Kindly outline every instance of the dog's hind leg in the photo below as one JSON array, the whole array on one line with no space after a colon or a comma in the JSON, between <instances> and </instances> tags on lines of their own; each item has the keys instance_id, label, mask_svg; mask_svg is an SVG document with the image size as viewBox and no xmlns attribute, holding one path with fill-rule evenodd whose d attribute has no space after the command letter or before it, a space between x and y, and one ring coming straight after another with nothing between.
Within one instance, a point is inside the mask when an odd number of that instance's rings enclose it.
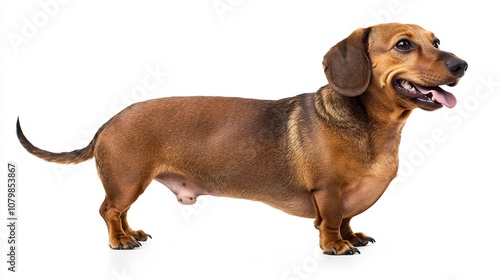
<instances>
[{"instance_id":1,"label":"dog's hind leg","mask_svg":"<svg viewBox=\"0 0 500 280\"><path fill-rule=\"evenodd\" d=\"M115 249L132 249L141 246L140 243L132 236L126 234L122 227L121 215L127 210L121 210L119 206L118 208L113 201L111 201L106 197L100 208L99 212L105 221L108 229L109 240L109 244L110 248Z\"/></svg>"},{"instance_id":2,"label":"dog's hind leg","mask_svg":"<svg viewBox=\"0 0 500 280\"><path fill-rule=\"evenodd\" d=\"M129 236L135 237L136 241L145 241L149 238L153 238L148 234L141 230L133 230L129 225L127 219L127 213L130 208L129 208L123 212L120 217L121 219L121 223L123 231Z\"/></svg>"},{"instance_id":3,"label":"dog's hind leg","mask_svg":"<svg viewBox=\"0 0 500 280\"><path fill-rule=\"evenodd\" d=\"M113 176L111 171L107 174L100 173L104 187L106 192L106 196L101 206L99 211L106 223L108 229L109 241L109 246L113 249L132 249L141 246L140 241L144 241L150 236L141 230L134 231L130 227L127 220L127 214L130 207L145 190L152 180L151 176L146 175L148 171L142 170L135 170Z\"/></svg>"}]
</instances>

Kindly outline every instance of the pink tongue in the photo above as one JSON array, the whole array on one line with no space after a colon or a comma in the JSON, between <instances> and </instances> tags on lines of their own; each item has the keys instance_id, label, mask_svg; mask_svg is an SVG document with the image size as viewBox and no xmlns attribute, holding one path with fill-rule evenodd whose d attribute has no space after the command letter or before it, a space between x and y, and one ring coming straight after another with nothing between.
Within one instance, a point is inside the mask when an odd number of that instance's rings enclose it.
<instances>
[{"instance_id":1,"label":"pink tongue","mask_svg":"<svg viewBox=\"0 0 500 280\"><path fill-rule=\"evenodd\" d=\"M449 108L453 108L456 105L457 101L454 95L451 93L444 90L439 87L426 88L420 86L414 85L421 93L426 94L431 93L436 101L444 105Z\"/></svg>"}]
</instances>

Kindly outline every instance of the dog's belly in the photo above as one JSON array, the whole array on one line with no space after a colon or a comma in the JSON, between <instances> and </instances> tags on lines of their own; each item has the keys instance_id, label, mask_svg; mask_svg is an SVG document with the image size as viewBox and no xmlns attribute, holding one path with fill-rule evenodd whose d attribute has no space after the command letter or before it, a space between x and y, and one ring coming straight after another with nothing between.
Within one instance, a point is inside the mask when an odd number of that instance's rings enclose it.
<instances>
[{"instance_id":1,"label":"dog's belly","mask_svg":"<svg viewBox=\"0 0 500 280\"><path fill-rule=\"evenodd\" d=\"M292 215L308 218L314 218L315 216L314 206L309 193L305 191L303 192L292 192L288 191L286 195L282 195L269 199L269 196L256 194L248 195L251 197L245 197L233 192L220 192L200 183L197 183L187 178L183 175L175 173L161 173L154 179L163 184L173 192L180 204L187 205L191 205L196 203L197 197L201 195L209 195L230 197L248 199L260 201L285 212Z\"/></svg>"},{"instance_id":2,"label":"dog's belly","mask_svg":"<svg viewBox=\"0 0 500 280\"><path fill-rule=\"evenodd\" d=\"M190 205L195 203L198 196L208 194L210 194L207 188L190 180L183 176L175 173L163 173L158 175L155 179L169 188L176 196L179 203L186 205Z\"/></svg>"},{"instance_id":3,"label":"dog's belly","mask_svg":"<svg viewBox=\"0 0 500 280\"><path fill-rule=\"evenodd\" d=\"M281 210L289 214L305 218L315 218L315 211L313 202L309 193L299 193L290 197L286 200L267 202L263 201L267 204L273 207Z\"/></svg>"}]
</instances>

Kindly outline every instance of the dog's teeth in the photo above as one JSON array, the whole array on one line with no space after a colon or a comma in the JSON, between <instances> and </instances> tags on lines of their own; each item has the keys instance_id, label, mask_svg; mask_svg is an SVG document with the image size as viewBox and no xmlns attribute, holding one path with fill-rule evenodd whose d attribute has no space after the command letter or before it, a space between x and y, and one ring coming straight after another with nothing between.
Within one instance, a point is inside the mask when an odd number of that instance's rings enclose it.
<instances>
[{"instance_id":1,"label":"dog's teeth","mask_svg":"<svg viewBox=\"0 0 500 280\"><path fill-rule=\"evenodd\" d=\"M436 98L432 95L431 97L432 101L436 101Z\"/></svg>"},{"instance_id":2,"label":"dog's teeth","mask_svg":"<svg viewBox=\"0 0 500 280\"><path fill-rule=\"evenodd\" d=\"M401 86L404 86L402 87L408 90L414 90L414 88L412 84L405 80L404 79L401 83Z\"/></svg>"}]
</instances>

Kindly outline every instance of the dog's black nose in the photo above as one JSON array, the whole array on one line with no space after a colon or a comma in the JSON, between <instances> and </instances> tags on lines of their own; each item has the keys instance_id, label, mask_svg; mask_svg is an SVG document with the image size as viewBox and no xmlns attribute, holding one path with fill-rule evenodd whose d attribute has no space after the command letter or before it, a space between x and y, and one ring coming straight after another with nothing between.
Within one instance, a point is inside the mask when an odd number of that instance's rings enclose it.
<instances>
[{"instance_id":1,"label":"dog's black nose","mask_svg":"<svg viewBox=\"0 0 500 280\"><path fill-rule=\"evenodd\" d=\"M452 58L450 58L446 63L446 65L448 69L452 74L458 78L463 76L468 67L468 66L467 62L461 59L454 57Z\"/></svg>"}]
</instances>

